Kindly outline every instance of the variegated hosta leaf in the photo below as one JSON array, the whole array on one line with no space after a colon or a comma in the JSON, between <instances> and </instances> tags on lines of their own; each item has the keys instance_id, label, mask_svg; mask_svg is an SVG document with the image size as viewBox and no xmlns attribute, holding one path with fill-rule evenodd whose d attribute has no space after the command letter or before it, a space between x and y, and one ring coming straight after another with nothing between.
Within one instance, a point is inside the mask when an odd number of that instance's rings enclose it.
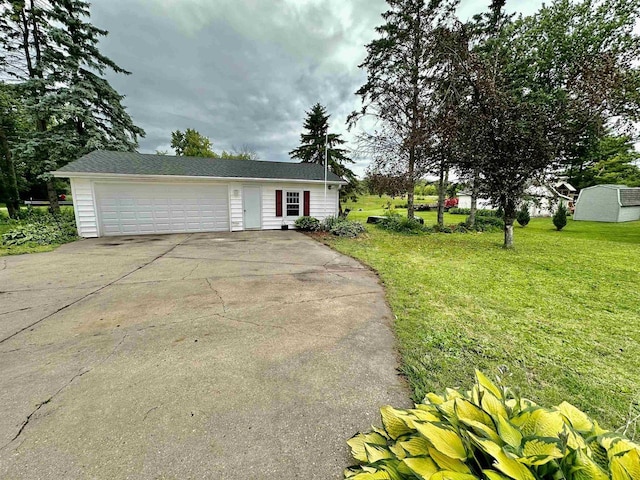
<instances>
[{"instance_id":1,"label":"variegated hosta leaf","mask_svg":"<svg viewBox=\"0 0 640 480\"><path fill-rule=\"evenodd\" d=\"M441 469L450 471L454 471L462 473L471 473L470 469L465 463L460 460L449 457L443 454L434 448L430 446L429 449L429 455L436 463Z\"/></svg>"},{"instance_id":2,"label":"variegated hosta leaf","mask_svg":"<svg viewBox=\"0 0 640 480\"><path fill-rule=\"evenodd\" d=\"M518 429L508 421L505 417L497 416L496 418L496 422L501 440L515 449L518 449L521 445L523 437L519 429Z\"/></svg>"},{"instance_id":3,"label":"variegated hosta leaf","mask_svg":"<svg viewBox=\"0 0 640 480\"><path fill-rule=\"evenodd\" d=\"M400 442L400 444L407 453L412 456L423 456L428 455L430 445L427 439L421 436L416 435L412 437L408 440Z\"/></svg>"},{"instance_id":4,"label":"variegated hosta leaf","mask_svg":"<svg viewBox=\"0 0 640 480\"><path fill-rule=\"evenodd\" d=\"M533 439L525 439L522 449L522 457L518 460L525 464L532 466L542 465L549 462L563 457L564 456L559 447L559 442L553 439L535 438Z\"/></svg>"},{"instance_id":5,"label":"variegated hosta leaf","mask_svg":"<svg viewBox=\"0 0 640 480\"><path fill-rule=\"evenodd\" d=\"M492 394L498 399L502 399L503 397L501 389L496 386L490 379L477 369L475 372L477 382L482 390L488 391Z\"/></svg>"},{"instance_id":6,"label":"variegated hosta leaf","mask_svg":"<svg viewBox=\"0 0 640 480\"><path fill-rule=\"evenodd\" d=\"M484 411L488 413L495 419L498 417L508 418L509 416L505 407L502 401L486 390L483 394L481 401L481 405Z\"/></svg>"},{"instance_id":7,"label":"variegated hosta leaf","mask_svg":"<svg viewBox=\"0 0 640 480\"><path fill-rule=\"evenodd\" d=\"M559 438L559 436L565 429L565 424L562 415L559 411L550 411L536 406L531 409L525 410L519 415L511 420L513 424L519 427L524 436L534 436Z\"/></svg>"},{"instance_id":8,"label":"variegated hosta leaf","mask_svg":"<svg viewBox=\"0 0 640 480\"><path fill-rule=\"evenodd\" d=\"M389 446L389 450L394 454L396 458L401 459L405 458L407 456L405 451L401 444L401 442L398 442L394 444Z\"/></svg>"},{"instance_id":9,"label":"variegated hosta leaf","mask_svg":"<svg viewBox=\"0 0 640 480\"><path fill-rule=\"evenodd\" d=\"M437 411L433 412L427 411L420 409L412 409L407 411L408 415L413 416L417 420L425 422L438 422L442 420Z\"/></svg>"},{"instance_id":10,"label":"variegated hosta leaf","mask_svg":"<svg viewBox=\"0 0 640 480\"><path fill-rule=\"evenodd\" d=\"M573 480L608 480L609 478L607 474L591 459L581 450L576 450L573 456L574 460L570 470L570 475Z\"/></svg>"},{"instance_id":11,"label":"variegated hosta leaf","mask_svg":"<svg viewBox=\"0 0 640 480\"><path fill-rule=\"evenodd\" d=\"M365 443L364 445L368 463L375 463L381 460L394 458L392 452L387 448L383 446L376 445Z\"/></svg>"},{"instance_id":12,"label":"variegated hosta leaf","mask_svg":"<svg viewBox=\"0 0 640 480\"><path fill-rule=\"evenodd\" d=\"M503 474L494 470L484 469L483 473L487 479L488 480L509 480L509 477L504 476Z\"/></svg>"},{"instance_id":13,"label":"variegated hosta leaf","mask_svg":"<svg viewBox=\"0 0 640 480\"><path fill-rule=\"evenodd\" d=\"M373 432L372 433L364 434L359 433L347 441L347 443L351 449L351 453L354 459L360 462L367 462L368 460L365 448L366 443L377 445L386 446L387 442L385 438L381 435Z\"/></svg>"},{"instance_id":14,"label":"variegated hosta leaf","mask_svg":"<svg viewBox=\"0 0 640 480\"><path fill-rule=\"evenodd\" d=\"M531 472L526 466L514 459L509 457L498 444L489 440L482 439L472 434L469 435L472 439L481 449L494 458L495 461L493 466L508 476L516 480L535 480L535 478Z\"/></svg>"},{"instance_id":15,"label":"variegated hosta leaf","mask_svg":"<svg viewBox=\"0 0 640 480\"><path fill-rule=\"evenodd\" d=\"M378 471L374 473L364 472L354 475L356 476L349 477L350 480L393 480L388 473L383 471Z\"/></svg>"},{"instance_id":16,"label":"variegated hosta leaf","mask_svg":"<svg viewBox=\"0 0 640 480\"><path fill-rule=\"evenodd\" d=\"M425 399L425 403L431 403L437 405L444 403L445 399L445 398L432 392L426 394Z\"/></svg>"},{"instance_id":17,"label":"variegated hosta leaf","mask_svg":"<svg viewBox=\"0 0 640 480\"><path fill-rule=\"evenodd\" d=\"M478 477L470 474L466 474L458 472L448 471L443 470L436 473L430 477L430 480L478 480Z\"/></svg>"},{"instance_id":18,"label":"variegated hosta leaf","mask_svg":"<svg viewBox=\"0 0 640 480\"><path fill-rule=\"evenodd\" d=\"M446 400L453 400L457 398L463 398L463 396L461 393L454 389L448 388L446 388Z\"/></svg>"},{"instance_id":19,"label":"variegated hosta leaf","mask_svg":"<svg viewBox=\"0 0 640 480\"><path fill-rule=\"evenodd\" d=\"M431 423L416 424L417 429L420 434L427 438L433 447L440 452L454 459L465 460L467 457L467 453L461 439L456 432L447 428L441 427Z\"/></svg>"},{"instance_id":20,"label":"variegated hosta leaf","mask_svg":"<svg viewBox=\"0 0 640 480\"><path fill-rule=\"evenodd\" d=\"M586 414L567 402L562 402L557 408L568 421L573 428L582 433L591 432L594 426L592 422Z\"/></svg>"},{"instance_id":21,"label":"variegated hosta leaf","mask_svg":"<svg viewBox=\"0 0 640 480\"><path fill-rule=\"evenodd\" d=\"M415 475L422 480L429 480L431 476L439 470L439 468L431 458L425 457L419 457L415 458L405 458L403 462L411 471Z\"/></svg>"},{"instance_id":22,"label":"variegated hosta leaf","mask_svg":"<svg viewBox=\"0 0 640 480\"><path fill-rule=\"evenodd\" d=\"M610 460L615 456L617 456L634 449L639 447L628 440L621 437L611 442L609 448L607 448L607 453Z\"/></svg>"},{"instance_id":23,"label":"variegated hosta leaf","mask_svg":"<svg viewBox=\"0 0 640 480\"><path fill-rule=\"evenodd\" d=\"M479 407L464 399L458 398L454 400L454 410L456 415L459 420L465 423L470 422L478 422L490 427L494 427L494 423L490 416Z\"/></svg>"},{"instance_id":24,"label":"variegated hosta leaf","mask_svg":"<svg viewBox=\"0 0 640 480\"><path fill-rule=\"evenodd\" d=\"M635 480L640 479L640 454L637 448L626 452L613 458L611 462L612 475L614 471L614 463L615 465L615 470L620 474L624 471L628 476L628 478Z\"/></svg>"},{"instance_id":25,"label":"variegated hosta leaf","mask_svg":"<svg viewBox=\"0 0 640 480\"><path fill-rule=\"evenodd\" d=\"M454 400L448 400L437 406L437 407L441 415L445 417L444 420L455 420L455 404Z\"/></svg>"},{"instance_id":26,"label":"variegated hosta leaf","mask_svg":"<svg viewBox=\"0 0 640 480\"><path fill-rule=\"evenodd\" d=\"M394 440L401 436L412 432L413 431L400 416L404 414L404 411L397 410L390 406L385 406L380 409L383 424L389 436Z\"/></svg>"},{"instance_id":27,"label":"variegated hosta leaf","mask_svg":"<svg viewBox=\"0 0 640 480\"><path fill-rule=\"evenodd\" d=\"M462 422L467 426L472 428L473 432L482 437L493 441L500 444L504 443L498 434L494 429L487 426L479 422Z\"/></svg>"}]
</instances>

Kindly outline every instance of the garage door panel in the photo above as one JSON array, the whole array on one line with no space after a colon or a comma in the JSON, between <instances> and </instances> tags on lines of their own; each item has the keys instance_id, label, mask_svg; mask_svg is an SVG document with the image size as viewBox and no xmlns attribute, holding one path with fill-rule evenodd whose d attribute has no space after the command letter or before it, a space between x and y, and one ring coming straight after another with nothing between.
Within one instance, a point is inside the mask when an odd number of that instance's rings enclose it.
<instances>
[{"instance_id":1,"label":"garage door panel","mask_svg":"<svg viewBox=\"0 0 640 480\"><path fill-rule=\"evenodd\" d=\"M195 185L155 184L105 184L95 184L97 202L102 234L107 235L198 232L207 231L229 231L228 204L228 190L226 186L201 184Z\"/></svg>"}]
</instances>

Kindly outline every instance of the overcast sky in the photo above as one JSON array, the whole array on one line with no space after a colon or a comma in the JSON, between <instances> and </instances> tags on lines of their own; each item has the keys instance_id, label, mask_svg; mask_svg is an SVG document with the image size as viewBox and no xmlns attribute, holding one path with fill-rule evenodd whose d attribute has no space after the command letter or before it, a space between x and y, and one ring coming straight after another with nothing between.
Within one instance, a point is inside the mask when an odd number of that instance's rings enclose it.
<instances>
[{"instance_id":1,"label":"overcast sky","mask_svg":"<svg viewBox=\"0 0 640 480\"><path fill-rule=\"evenodd\" d=\"M111 32L101 43L101 50L118 64L133 73L129 76L108 75L110 82L120 93L126 95L125 104L135 123L145 129L147 134L140 142L140 151L169 150L171 130L193 128L212 139L215 151L246 145L257 152L262 160L289 161L288 152L297 146L306 110L319 101L331 113L330 130L351 139L353 134L346 134L345 120L348 114L359 106L359 99L353 94L365 79L365 73L357 67L365 57L364 45L375 37L374 27L380 24L385 2L381 0L92 0L92 23ZM512 0L507 4L510 11L532 14L543 2L536 0ZM489 0L462 0L460 16L465 19L487 7ZM359 159L355 172L361 175L368 164L366 159Z\"/></svg>"}]
</instances>

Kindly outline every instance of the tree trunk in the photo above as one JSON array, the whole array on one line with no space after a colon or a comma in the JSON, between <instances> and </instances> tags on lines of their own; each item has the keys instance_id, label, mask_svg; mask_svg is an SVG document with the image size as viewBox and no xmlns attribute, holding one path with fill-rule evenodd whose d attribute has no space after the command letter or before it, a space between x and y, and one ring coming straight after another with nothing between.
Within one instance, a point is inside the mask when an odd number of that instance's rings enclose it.
<instances>
[{"instance_id":1,"label":"tree trunk","mask_svg":"<svg viewBox=\"0 0 640 480\"><path fill-rule=\"evenodd\" d=\"M438 198L437 219L437 223L440 227L444 226L444 211L445 189L445 165L443 160L440 165L439 179L438 188Z\"/></svg>"},{"instance_id":2,"label":"tree trunk","mask_svg":"<svg viewBox=\"0 0 640 480\"><path fill-rule=\"evenodd\" d=\"M17 218L20 206L19 193L15 168L7 137L4 131L0 129L0 155L2 158L2 162L0 162L0 175L2 175L3 197L10 218Z\"/></svg>"},{"instance_id":3,"label":"tree trunk","mask_svg":"<svg viewBox=\"0 0 640 480\"><path fill-rule=\"evenodd\" d=\"M50 211L55 214L59 214L60 210L57 193L55 189L54 182L54 178L48 178L46 182L48 198L50 203Z\"/></svg>"},{"instance_id":4,"label":"tree trunk","mask_svg":"<svg viewBox=\"0 0 640 480\"><path fill-rule=\"evenodd\" d=\"M468 218L467 223L469 227L474 227L475 225L477 207L478 191L478 176L477 171L475 171L472 185L471 200L470 213Z\"/></svg>"},{"instance_id":5,"label":"tree trunk","mask_svg":"<svg viewBox=\"0 0 640 480\"><path fill-rule=\"evenodd\" d=\"M503 203L504 215L504 221L505 225L504 230L504 241L503 248L508 249L512 249L514 246L514 242L513 229L516 216L516 203L510 199L506 199Z\"/></svg>"},{"instance_id":6,"label":"tree trunk","mask_svg":"<svg viewBox=\"0 0 640 480\"><path fill-rule=\"evenodd\" d=\"M414 216L414 196L415 182L414 178L415 170L415 146L410 147L409 158L408 180L407 191L407 217L412 219Z\"/></svg>"}]
</instances>

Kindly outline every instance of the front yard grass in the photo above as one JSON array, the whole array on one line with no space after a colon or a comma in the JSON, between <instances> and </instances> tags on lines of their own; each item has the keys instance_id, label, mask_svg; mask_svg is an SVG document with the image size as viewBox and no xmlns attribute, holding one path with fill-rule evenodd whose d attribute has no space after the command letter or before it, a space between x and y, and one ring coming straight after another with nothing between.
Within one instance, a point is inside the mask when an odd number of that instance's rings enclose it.
<instances>
[{"instance_id":1,"label":"front yard grass","mask_svg":"<svg viewBox=\"0 0 640 480\"><path fill-rule=\"evenodd\" d=\"M376 270L385 284L389 302L396 317L395 328L402 360L402 371L410 382L416 402L430 391L441 391L446 387L470 387L475 367L491 375L502 375L507 384L519 387L523 395L545 405L559 404L564 399L591 414L606 427L617 428L624 424L631 405L640 402L640 222L613 224L570 221L562 232L555 231L550 218L533 219L527 228L515 228L516 250L502 250L502 233L405 235L387 232L368 225L369 234L359 239L327 238L328 242L337 250L361 260ZM375 209L358 211L359 205L354 203L349 219L366 220L366 215L383 213ZM435 223L435 212L421 212L427 226ZM445 224L464 221L464 216L446 215Z\"/></svg>"}]
</instances>

